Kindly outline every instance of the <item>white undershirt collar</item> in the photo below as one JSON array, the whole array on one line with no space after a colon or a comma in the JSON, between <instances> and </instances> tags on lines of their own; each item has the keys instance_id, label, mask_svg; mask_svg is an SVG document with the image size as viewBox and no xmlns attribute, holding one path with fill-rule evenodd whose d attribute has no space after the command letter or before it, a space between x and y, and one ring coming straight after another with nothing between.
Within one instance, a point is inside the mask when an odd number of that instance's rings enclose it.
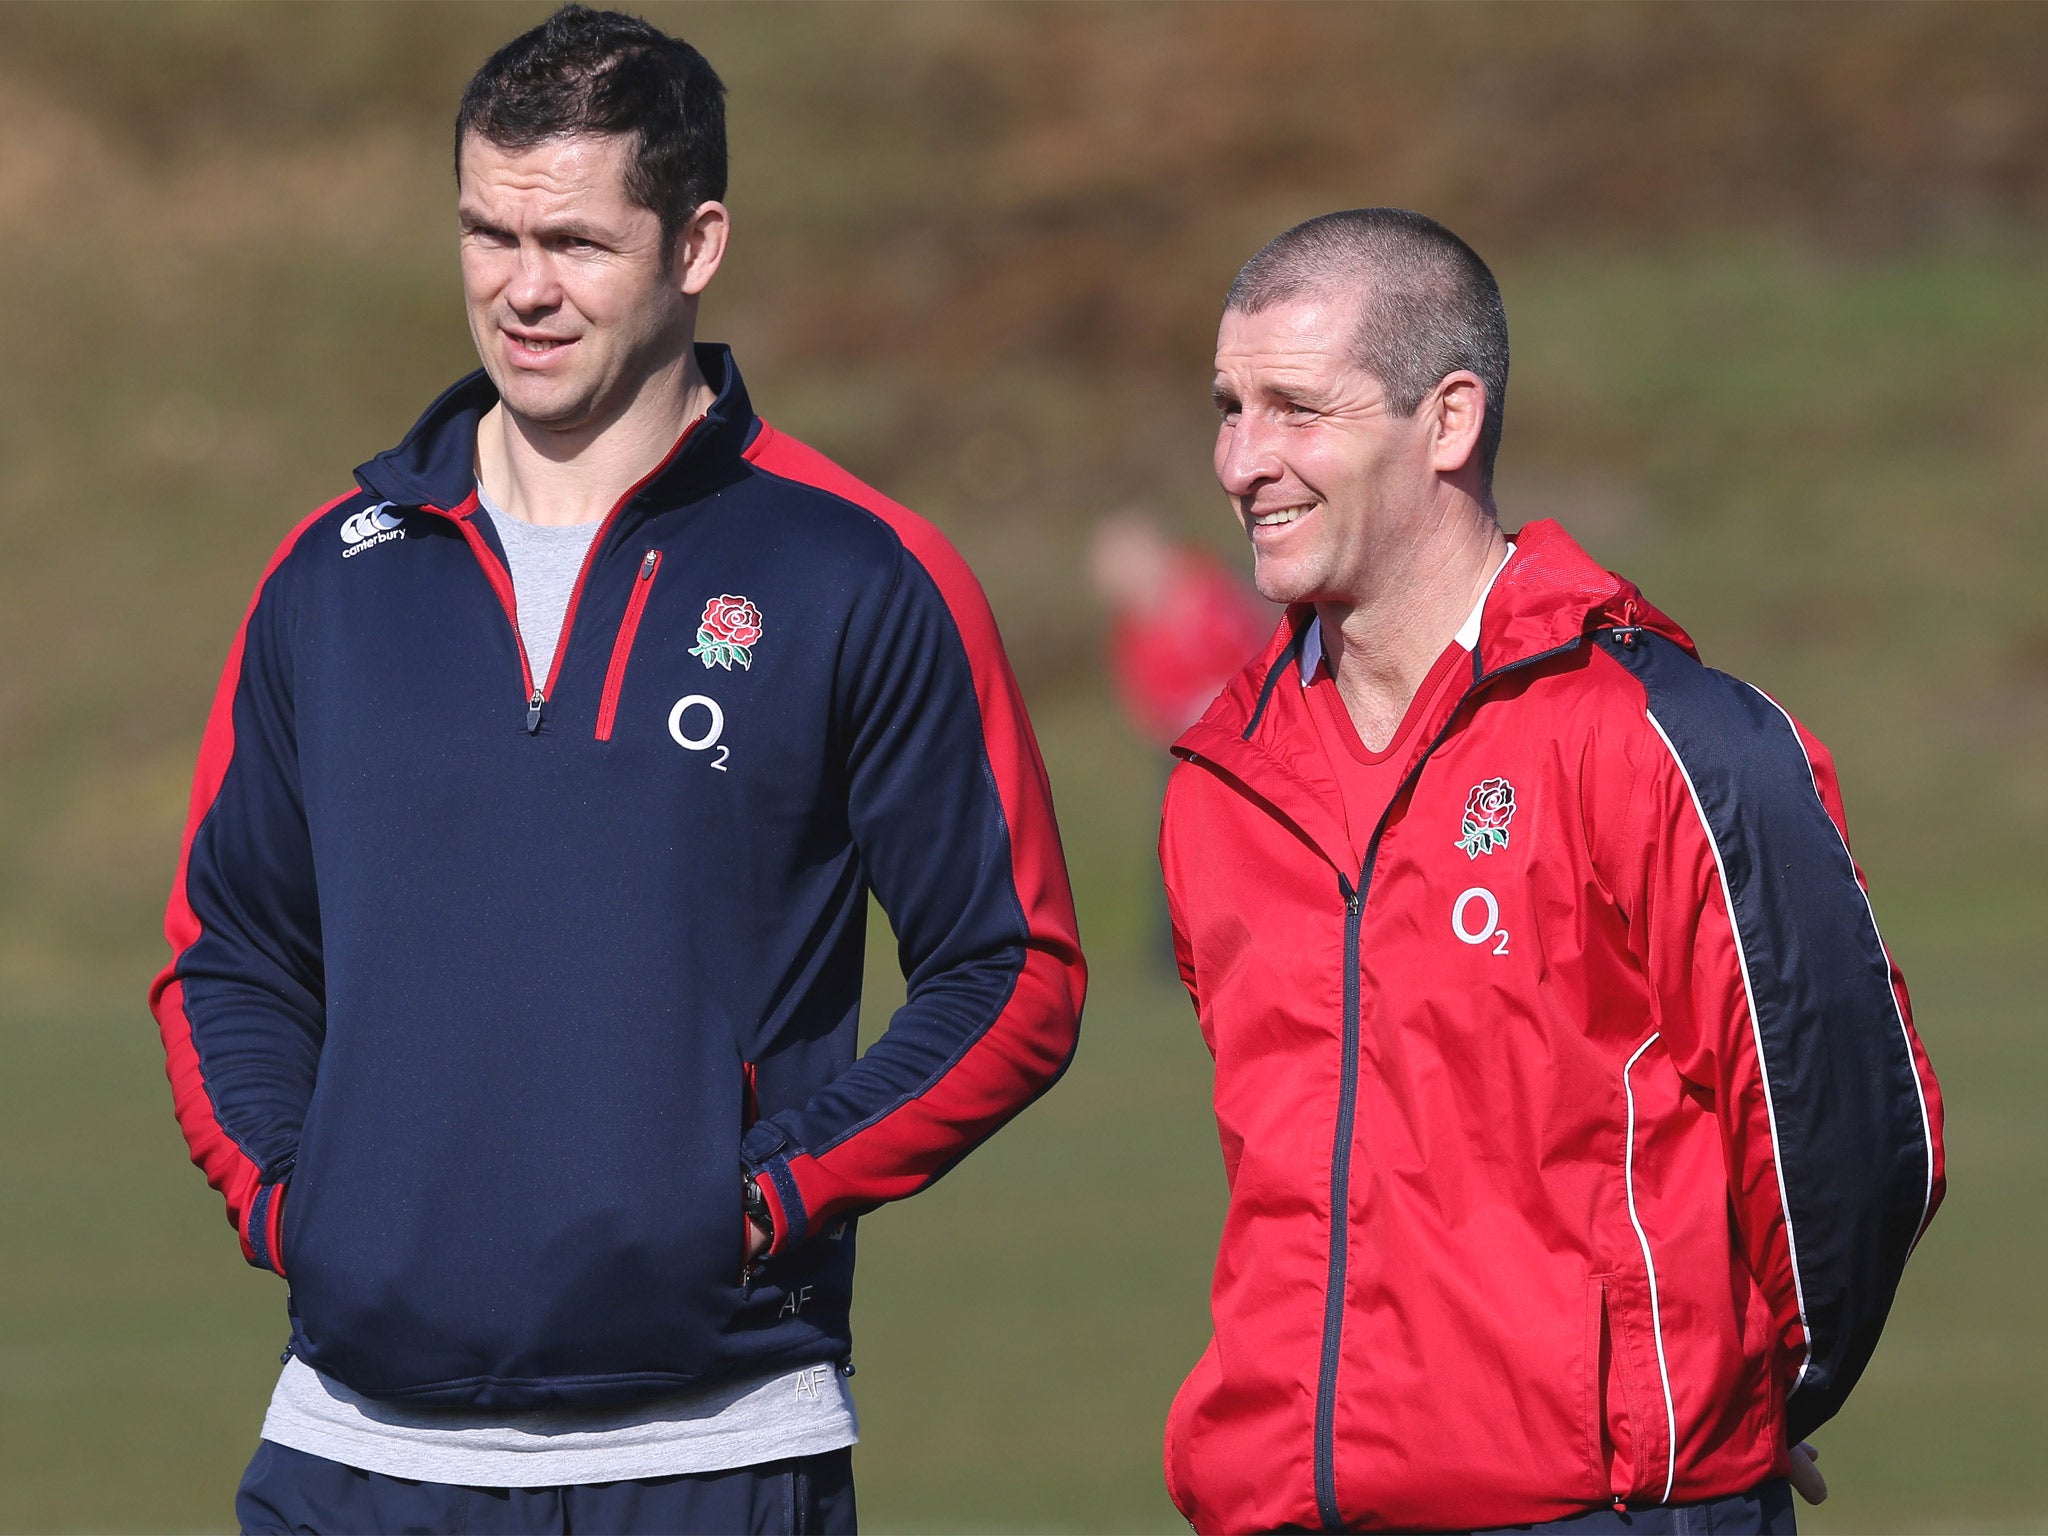
<instances>
[{"instance_id":1,"label":"white undershirt collar","mask_svg":"<svg viewBox=\"0 0 2048 1536\"><path fill-rule=\"evenodd\" d=\"M1477 645L1485 602L1516 547L1510 542L1499 564L1495 567L1465 620L1453 637L1453 642L1466 651L1472 651ZM1312 617L1304 642L1300 662L1300 683L1305 689L1312 683L1317 669L1324 661L1325 654L1320 619Z\"/></svg>"}]
</instances>

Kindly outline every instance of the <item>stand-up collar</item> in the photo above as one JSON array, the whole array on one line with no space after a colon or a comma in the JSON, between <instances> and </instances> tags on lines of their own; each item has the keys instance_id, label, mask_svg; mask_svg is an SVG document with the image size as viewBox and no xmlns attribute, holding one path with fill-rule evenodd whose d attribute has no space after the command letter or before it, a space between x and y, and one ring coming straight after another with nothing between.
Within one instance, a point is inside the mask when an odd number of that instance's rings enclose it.
<instances>
[{"instance_id":1,"label":"stand-up collar","mask_svg":"<svg viewBox=\"0 0 2048 1536\"><path fill-rule=\"evenodd\" d=\"M1350 846L1320 782L1326 777L1319 742L1298 728L1304 648L1317 620L1311 604L1290 606L1268 644L1225 688L1203 717L1173 744L1176 755L1201 758L1227 770L1287 815L1342 869ZM1651 630L1692 651L1692 641L1676 623L1650 605L1633 583L1600 567L1556 522L1541 519L1510 535L1516 552L1497 575L1480 609L1473 673L1475 685L1491 676L1574 646L1597 628L1633 626Z\"/></svg>"},{"instance_id":2,"label":"stand-up collar","mask_svg":"<svg viewBox=\"0 0 2048 1536\"><path fill-rule=\"evenodd\" d=\"M475 486L475 449L479 419L497 403L498 394L487 375L480 369L455 383L430 405L400 443L356 469L356 480L369 492L397 505L456 510L470 498ZM759 425L728 346L702 342L695 347L697 363L715 397L705 417L693 424L651 477L637 488L633 500L656 506L684 500L737 461Z\"/></svg>"}]
</instances>

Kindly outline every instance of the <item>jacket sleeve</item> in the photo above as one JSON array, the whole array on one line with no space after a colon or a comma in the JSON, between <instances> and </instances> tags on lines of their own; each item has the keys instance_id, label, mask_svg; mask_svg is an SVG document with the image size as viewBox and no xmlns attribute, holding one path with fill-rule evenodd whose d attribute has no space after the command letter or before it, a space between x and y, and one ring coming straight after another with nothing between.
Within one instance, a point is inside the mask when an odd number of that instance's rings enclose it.
<instances>
[{"instance_id":1,"label":"jacket sleeve","mask_svg":"<svg viewBox=\"0 0 2048 1536\"><path fill-rule=\"evenodd\" d=\"M284 1274L279 1248L284 1186L292 1166L324 1032L324 993L311 853L297 776L288 609L280 567L315 515L297 528L270 564L233 642L202 740L180 858L164 920L172 958L150 989L178 1121L196 1163L220 1193L249 1263Z\"/></svg>"},{"instance_id":2,"label":"jacket sleeve","mask_svg":"<svg viewBox=\"0 0 2048 1536\"><path fill-rule=\"evenodd\" d=\"M1831 759L1772 700L1747 684L1700 666L1671 646L1644 637L1652 656L1636 663L1650 690L1630 835L1642 880L1631 906L1631 942L1650 980L1654 1020L1679 1071L1701 1089L1719 1117L1734 1214L1750 1268L1772 1307L1790 1435L1804 1437L1837 1412L1873 1353L1908 1256L1939 1204L1944 1188L1939 1090L1913 1026L1905 984L1881 940L1847 837Z\"/></svg>"},{"instance_id":3,"label":"jacket sleeve","mask_svg":"<svg viewBox=\"0 0 2048 1536\"><path fill-rule=\"evenodd\" d=\"M845 647L842 720L849 820L870 883L897 935L908 997L881 1037L849 1068L799 1110L760 1121L743 1138L743 1163L760 1174L774 1212L776 1253L841 1220L926 1187L1057 1080L1075 1048L1086 979L1045 770L986 600L962 559L927 524L899 523L904 546L891 591L856 618Z\"/></svg>"}]
</instances>

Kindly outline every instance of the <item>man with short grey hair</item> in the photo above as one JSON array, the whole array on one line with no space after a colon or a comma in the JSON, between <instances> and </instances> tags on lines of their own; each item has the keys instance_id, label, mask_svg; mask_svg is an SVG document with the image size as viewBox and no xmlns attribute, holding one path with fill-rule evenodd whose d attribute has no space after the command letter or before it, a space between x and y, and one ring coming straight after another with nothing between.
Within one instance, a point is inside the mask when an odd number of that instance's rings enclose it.
<instances>
[{"instance_id":1,"label":"man with short grey hair","mask_svg":"<svg viewBox=\"0 0 2048 1536\"><path fill-rule=\"evenodd\" d=\"M1802 1438L1835 1413L1872 1354L1905 1260L1943 1194L1940 1098L1848 845L1828 753L1766 694L1702 665L1686 633L1548 521L1504 533L1492 497L1509 362L1504 308L1493 275L1463 240L1419 213L1363 208L1308 221L1259 251L1233 284L1216 345L1216 471L1252 547L1258 589L1290 607L1273 640L1176 744L1160 842L1181 970L1216 1062L1215 1101L1231 1195L1211 1298L1215 1335L1169 1412L1165 1470L1172 1498L1199 1530L1792 1530L1790 1479L1811 1499L1825 1494Z\"/></svg>"}]
</instances>

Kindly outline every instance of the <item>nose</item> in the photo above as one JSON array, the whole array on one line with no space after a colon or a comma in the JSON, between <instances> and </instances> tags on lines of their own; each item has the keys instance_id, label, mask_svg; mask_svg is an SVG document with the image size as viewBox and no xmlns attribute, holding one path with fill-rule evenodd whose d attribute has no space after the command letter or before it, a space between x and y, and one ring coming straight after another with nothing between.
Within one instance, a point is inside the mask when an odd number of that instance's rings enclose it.
<instances>
[{"instance_id":1,"label":"nose","mask_svg":"<svg viewBox=\"0 0 2048 1536\"><path fill-rule=\"evenodd\" d=\"M1257 417L1248 411L1242 413L1233 421L1220 422L1214 456L1215 473L1222 487L1233 499L1246 500L1253 496L1261 485L1280 478L1282 472L1269 435L1260 429Z\"/></svg>"},{"instance_id":2,"label":"nose","mask_svg":"<svg viewBox=\"0 0 2048 1536\"><path fill-rule=\"evenodd\" d=\"M505 293L506 300L519 314L528 316L557 307L560 302L560 287L550 255L535 242L522 241L519 246L514 273Z\"/></svg>"}]
</instances>

